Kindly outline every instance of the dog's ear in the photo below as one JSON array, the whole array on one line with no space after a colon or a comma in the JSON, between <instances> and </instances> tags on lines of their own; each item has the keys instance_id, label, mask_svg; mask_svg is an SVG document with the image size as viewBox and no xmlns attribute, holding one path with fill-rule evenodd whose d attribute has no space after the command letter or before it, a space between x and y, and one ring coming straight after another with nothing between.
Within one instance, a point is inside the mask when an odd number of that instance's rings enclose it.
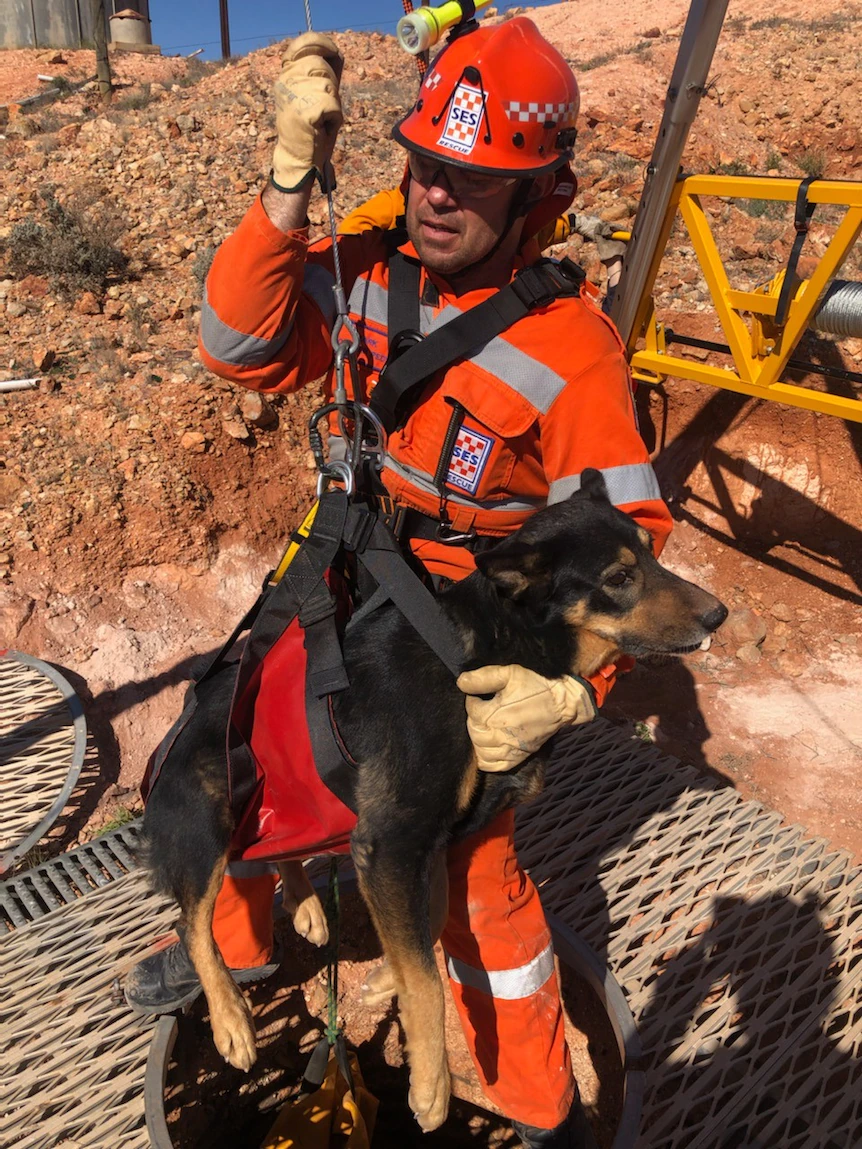
<instances>
[{"instance_id":1,"label":"dog's ear","mask_svg":"<svg viewBox=\"0 0 862 1149\"><path fill-rule=\"evenodd\" d=\"M594 468L587 468L582 472L581 477L580 491L593 500L609 502L609 496L606 484L602 472Z\"/></svg>"},{"instance_id":2,"label":"dog's ear","mask_svg":"<svg viewBox=\"0 0 862 1149\"><path fill-rule=\"evenodd\" d=\"M547 558L542 548L508 540L504 540L489 551L476 556L477 567L496 587L502 595L518 600L525 597L540 598L547 592L551 581Z\"/></svg>"}]
</instances>

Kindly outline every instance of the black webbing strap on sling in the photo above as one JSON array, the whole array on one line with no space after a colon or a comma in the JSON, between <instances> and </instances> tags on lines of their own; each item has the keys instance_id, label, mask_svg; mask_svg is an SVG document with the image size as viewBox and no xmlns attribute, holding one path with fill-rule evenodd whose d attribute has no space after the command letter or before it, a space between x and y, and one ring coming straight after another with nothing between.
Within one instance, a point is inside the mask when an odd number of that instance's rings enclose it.
<instances>
[{"instance_id":1,"label":"black webbing strap on sling","mask_svg":"<svg viewBox=\"0 0 862 1149\"><path fill-rule=\"evenodd\" d=\"M784 327L796 276L796 270L803 245L809 230L810 221L816 206L808 202L807 195L809 187L815 177L808 177L801 182L797 193L794 222L796 236L792 247L778 300L774 322L776 327Z\"/></svg>"},{"instance_id":2,"label":"black webbing strap on sling","mask_svg":"<svg viewBox=\"0 0 862 1149\"><path fill-rule=\"evenodd\" d=\"M265 656L297 615L305 628L307 646L317 644L323 656L320 668L315 668L309 678L318 673L314 688L320 688L323 680L332 681L332 689L340 689L347 685L340 659L340 648L335 630L335 605L324 578L326 571L331 567L342 544L349 503L347 493L332 487L321 496L310 534L286 570L279 583L268 591L245 645L234 691L234 703L241 697ZM250 748L231 722L228 731L228 759L231 802L234 810L243 810L255 787L257 778L255 762Z\"/></svg>"},{"instance_id":3,"label":"black webbing strap on sling","mask_svg":"<svg viewBox=\"0 0 862 1149\"><path fill-rule=\"evenodd\" d=\"M406 562L398 542L383 520L377 516L368 542L358 556L360 562L420 636L456 678L462 672L464 656L462 644L453 625L432 594Z\"/></svg>"},{"instance_id":4,"label":"black webbing strap on sling","mask_svg":"<svg viewBox=\"0 0 862 1149\"><path fill-rule=\"evenodd\" d=\"M354 551L357 559L377 585L377 589L353 617L360 618L391 600L418 634L456 678L463 666L463 648L455 629L433 596L407 563L397 541L377 508L353 504L349 509L344 530L344 548ZM312 626L321 636L319 640L307 630L305 638L309 671L306 677L306 717L316 768L327 787L349 808L356 811L355 797L356 767L341 739L331 711L331 693L348 685L345 674L343 686L338 680L328 690L324 670L317 661L321 659L327 667L340 666L342 671L341 648L332 613L329 633Z\"/></svg>"},{"instance_id":5,"label":"black webbing strap on sling","mask_svg":"<svg viewBox=\"0 0 862 1149\"><path fill-rule=\"evenodd\" d=\"M416 332L419 326L418 263L396 250L389 260L389 328L390 348L395 348L396 356L391 355L372 393L370 405L389 433L403 423L417 389L434 373L457 360L468 358L497 336L535 309L549 305L557 297L578 295L585 276L581 268L567 259L558 263L546 260L519 271L511 282L482 303L466 311L398 354L398 339L405 331Z\"/></svg>"}]
</instances>

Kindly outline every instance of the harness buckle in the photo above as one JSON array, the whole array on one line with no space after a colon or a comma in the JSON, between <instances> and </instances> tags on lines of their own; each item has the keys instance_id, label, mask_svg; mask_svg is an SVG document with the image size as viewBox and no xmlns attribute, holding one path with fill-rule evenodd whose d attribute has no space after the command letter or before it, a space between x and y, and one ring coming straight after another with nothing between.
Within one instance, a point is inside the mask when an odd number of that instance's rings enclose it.
<instances>
[{"instance_id":1,"label":"harness buckle","mask_svg":"<svg viewBox=\"0 0 862 1149\"><path fill-rule=\"evenodd\" d=\"M512 281L511 286L521 302L530 310L547 306L556 298L557 294L549 284L542 264L525 268L518 273Z\"/></svg>"},{"instance_id":2,"label":"harness buckle","mask_svg":"<svg viewBox=\"0 0 862 1149\"><path fill-rule=\"evenodd\" d=\"M477 533L474 528L470 528L465 532L458 532L452 531L448 522L441 521L438 526L435 532L436 540L444 545L465 545L471 542L477 538Z\"/></svg>"},{"instance_id":3,"label":"harness buckle","mask_svg":"<svg viewBox=\"0 0 862 1149\"><path fill-rule=\"evenodd\" d=\"M385 522L397 540L401 542L407 510L405 506L398 503L387 494L379 493L376 496L382 517Z\"/></svg>"},{"instance_id":4,"label":"harness buckle","mask_svg":"<svg viewBox=\"0 0 862 1149\"><path fill-rule=\"evenodd\" d=\"M550 260L524 268L513 278L511 286L522 303L530 309L545 307L561 296L570 296L578 293L585 277L583 270L572 261L566 258L559 263Z\"/></svg>"}]
</instances>

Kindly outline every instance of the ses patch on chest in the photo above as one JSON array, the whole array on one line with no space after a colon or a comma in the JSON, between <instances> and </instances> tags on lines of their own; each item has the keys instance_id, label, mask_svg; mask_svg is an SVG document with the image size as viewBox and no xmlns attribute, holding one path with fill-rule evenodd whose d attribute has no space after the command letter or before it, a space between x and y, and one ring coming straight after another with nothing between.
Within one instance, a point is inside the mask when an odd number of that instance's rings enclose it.
<instances>
[{"instance_id":1,"label":"ses patch on chest","mask_svg":"<svg viewBox=\"0 0 862 1149\"><path fill-rule=\"evenodd\" d=\"M493 449L495 440L491 437L462 426L459 431L450 460L447 478L447 484L454 486L470 494L475 494L478 489L481 478Z\"/></svg>"}]
</instances>

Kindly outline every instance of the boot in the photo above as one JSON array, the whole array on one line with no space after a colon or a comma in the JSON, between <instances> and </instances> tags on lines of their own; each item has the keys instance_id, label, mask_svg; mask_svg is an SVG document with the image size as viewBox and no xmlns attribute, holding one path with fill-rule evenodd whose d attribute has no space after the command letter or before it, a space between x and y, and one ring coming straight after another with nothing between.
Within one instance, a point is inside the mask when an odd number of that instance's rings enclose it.
<instances>
[{"instance_id":1,"label":"boot","mask_svg":"<svg viewBox=\"0 0 862 1149\"><path fill-rule=\"evenodd\" d=\"M512 1127L522 1141L522 1149L598 1149L597 1143L577 1094L568 1115L561 1124L552 1129L543 1129L526 1125L513 1120Z\"/></svg>"},{"instance_id":2,"label":"boot","mask_svg":"<svg viewBox=\"0 0 862 1149\"><path fill-rule=\"evenodd\" d=\"M180 928L180 940L138 963L127 975L123 984L124 995L128 1004L135 1013L146 1015L157 1015L173 1012L193 1002L203 990L192 963ZM235 982L241 984L260 981L271 975L280 965L280 955L274 952L272 962L260 966L229 971Z\"/></svg>"}]
</instances>

